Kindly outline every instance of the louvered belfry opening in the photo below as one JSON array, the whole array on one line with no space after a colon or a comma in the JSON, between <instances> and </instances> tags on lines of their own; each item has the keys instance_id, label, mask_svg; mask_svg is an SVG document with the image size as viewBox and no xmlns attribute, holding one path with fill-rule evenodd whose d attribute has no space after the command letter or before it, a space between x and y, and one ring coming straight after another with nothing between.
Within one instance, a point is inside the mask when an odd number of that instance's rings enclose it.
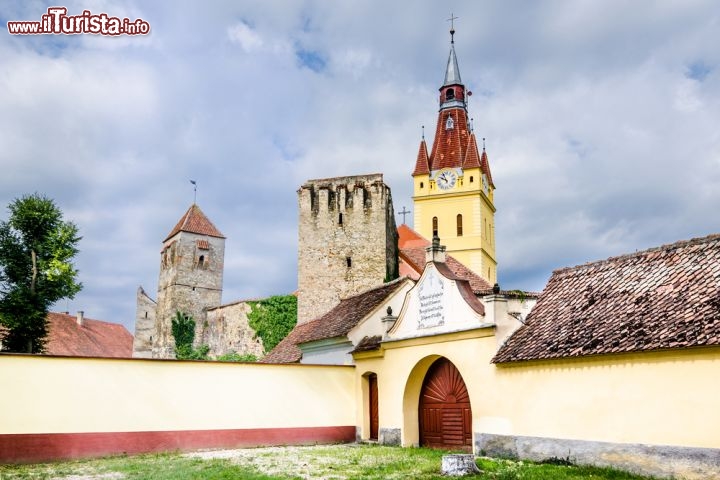
<instances>
[{"instance_id":1,"label":"louvered belfry opening","mask_svg":"<svg viewBox=\"0 0 720 480\"><path fill-rule=\"evenodd\" d=\"M420 441L421 446L435 448L472 451L472 415L469 395L462 377L456 367L447 359L443 357L437 360L432 364L425 377L421 391L419 405L419 419Z\"/></svg>"}]
</instances>

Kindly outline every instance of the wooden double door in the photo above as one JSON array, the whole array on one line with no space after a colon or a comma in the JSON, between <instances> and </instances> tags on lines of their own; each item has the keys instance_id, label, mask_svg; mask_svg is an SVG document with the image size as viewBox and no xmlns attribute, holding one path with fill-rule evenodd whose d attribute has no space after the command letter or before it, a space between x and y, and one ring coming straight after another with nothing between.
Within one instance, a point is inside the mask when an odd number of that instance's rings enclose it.
<instances>
[{"instance_id":1,"label":"wooden double door","mask_svg":"<svg viewBox=\"0 0 720 480\"><path fill-rule=\"evenodd\" d=\"M472 415L469 395L463 379L456 367L447 358L440 358L433 363L427 373L422 386L419 404L419 418L420 444L431 448L454 449L469 451L472 449Z\"/></svg>"}]
</instances>

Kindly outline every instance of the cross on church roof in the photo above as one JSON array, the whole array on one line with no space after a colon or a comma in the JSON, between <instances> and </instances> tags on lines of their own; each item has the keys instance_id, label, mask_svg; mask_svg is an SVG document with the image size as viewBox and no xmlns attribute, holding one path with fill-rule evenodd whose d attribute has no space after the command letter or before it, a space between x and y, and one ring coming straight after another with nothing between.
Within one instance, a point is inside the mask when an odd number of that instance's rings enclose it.
<instances>
[{"instance_id":1,"label":"cross on church roof","mask_svg":"<svg viewBox=\"0 0 720 480\"><path fill-rule=\"evenodd\" d=\"M401 223L405 224L406 222L406 215L410 213L412 211L406 210L405 206L403 206L403 210L399 212L398 211L398 215L403 215L403 222Z\"/></svg>"}]
</instances>

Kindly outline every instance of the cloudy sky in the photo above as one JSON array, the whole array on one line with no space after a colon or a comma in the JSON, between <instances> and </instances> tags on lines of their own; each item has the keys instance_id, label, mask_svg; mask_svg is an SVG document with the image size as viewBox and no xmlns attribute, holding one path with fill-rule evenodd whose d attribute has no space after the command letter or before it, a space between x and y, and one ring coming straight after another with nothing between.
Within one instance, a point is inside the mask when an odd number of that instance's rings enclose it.
<instances>
[{"instance_id":1,"label":"cloudy sky","mask_svg":"<svg viewBox=\"0 0 720 480\"><path fill-rule=\"evenodd\" d=\"M86 10L150 22L150 36L10 36L5 28L7 20L38 20L54 2L0 1L0 218L7 218L6 205L21 195L36 192L52 197L83 234L77 265L85 288L74 300L59 302L55 310L85 310L87 317L124 323L132 332L137 286L156 293L161 242L194 199L190 178L198 181L198 204L227 237L224 301L292 292L297 286L297 187L309 178L381 172L392 189L396 211L411 207L411 174L423 124L432 132L437 112L437 96L449 50L448 17L456 13L456 49L463 81L473 92L470 108L478 137L485 137L496 189L499 276L502 287L541 290L553 269L720 231L720 8L715 0L641 1L288 1L273 0L212 2L74 1L62 3L72 15Z\"/></svg>"}]
</instances>

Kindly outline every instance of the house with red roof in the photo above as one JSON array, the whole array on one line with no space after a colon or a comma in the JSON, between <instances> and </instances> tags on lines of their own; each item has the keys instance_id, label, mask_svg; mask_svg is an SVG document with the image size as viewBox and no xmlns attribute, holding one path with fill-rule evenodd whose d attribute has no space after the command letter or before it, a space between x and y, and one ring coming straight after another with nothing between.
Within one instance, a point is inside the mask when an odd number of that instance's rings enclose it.
<instances>
[{"instance_id":1,"label":"house with red roof","mask_svg":"<svg viewBox=\"0 0 720 480\"><path fill-rule=\"evenodd\" d=\"M61 356L123 358L132 358L133 335L123 326L124 325L87 318L81 310L75 315L51 312L48 315L48 334L44 353L48 355Z\"/></svg>"}]
</instances>

